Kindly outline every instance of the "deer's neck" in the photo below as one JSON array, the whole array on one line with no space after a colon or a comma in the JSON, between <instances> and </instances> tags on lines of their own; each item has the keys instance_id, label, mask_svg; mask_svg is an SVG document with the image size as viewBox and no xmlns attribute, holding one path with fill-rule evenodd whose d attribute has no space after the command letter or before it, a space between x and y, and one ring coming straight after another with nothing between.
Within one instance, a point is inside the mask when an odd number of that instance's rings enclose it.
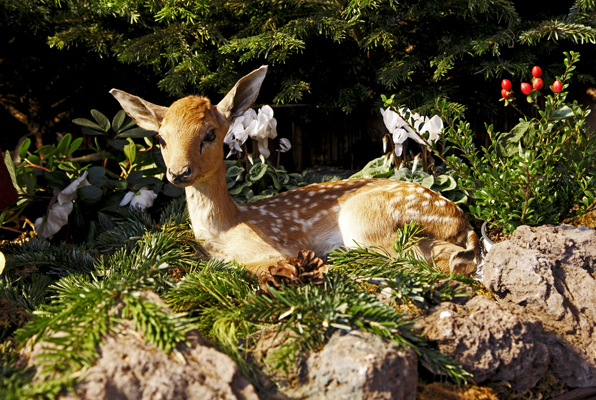
<instances>
[{"instance_id":1,"label":"deer's neck","mask_svg":"<svg viewBox=\"0 0 596 400\"><path fill-rule=\"evenodd\" d=\"M212 176L207 177L200 183L187 187L186 188L187 203L193 230L197 238L208 240L221 234L237 224L239 209L227 189L225 176L226 168L225 163L222 162L219 168L214 172Z\"/></svg>"}]
</instances>

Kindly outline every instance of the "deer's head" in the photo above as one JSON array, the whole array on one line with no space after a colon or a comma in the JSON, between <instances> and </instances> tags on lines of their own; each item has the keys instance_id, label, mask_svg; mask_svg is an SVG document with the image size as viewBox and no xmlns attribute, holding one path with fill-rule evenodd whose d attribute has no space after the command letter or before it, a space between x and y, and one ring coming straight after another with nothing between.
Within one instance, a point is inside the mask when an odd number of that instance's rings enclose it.
<instances>
[{"instance_id":1,"label":"deer's head","mask_svg":"<svg viewBox=\"0 0 596 400\"><path fill-rule=\"evenodd\" d=\"M255 101L268 68L263 66L238 80L236 84L217 105L213 105L207 98L198 96L188 96L176 101L169 107L158 106L135 96L113 88L110 93L116 98L129 116L134 119L138 126L144 129L157 132L162 153L167 169L167 179L177 186L184 187L198 183L210 177L223 162L223 141L232 120L245 112Z\"/></svg>"}]
</instances>

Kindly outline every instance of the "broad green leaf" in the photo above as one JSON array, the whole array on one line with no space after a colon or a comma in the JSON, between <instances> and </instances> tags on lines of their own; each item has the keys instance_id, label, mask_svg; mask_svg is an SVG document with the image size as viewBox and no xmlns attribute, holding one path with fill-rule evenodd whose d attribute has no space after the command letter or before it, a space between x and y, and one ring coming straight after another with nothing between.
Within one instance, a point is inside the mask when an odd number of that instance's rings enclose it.
<instances>
[{"instance_id":1,"label":"broad green leaf","mask_svg":"<svg viewBox=\"0 0 596 400\"><path fill-rule=\"evenodd\" d=\"M39 149L35 151L36 154L53 155L55 154L57 150L55 146L53 145L47 145L43 146Z\"/></svg>"},{"instance_id":2,"label":"broad green leaf","mask_svg":"<svg viewBox=\"0 0 596 400\"><path fill-rule=\"evenodd\" d=\"M88 182L97 187L102 187L106 183L107 179L105 176L106 172L105 168L98 166L93 166L88 169L88 173L87 178Z\"/></svg>"},{"instance_id":3,"label":"broad green leaf","mask_svg":"<svg viewBox=\"0 0 596 400\"><path fill-rule=\"evenodd\" d=\"M433 185L434 183L434 179L432 175L428 175L428 176L419 181L418 180L415 182L425 187L430 189Z\"/></svg>"},{"instance_id":4,"label":"broad green leaf","mask_svg":"<svg viewBox=\"0 0 596 400\"><path fill-rule=\"evenodd\" d=\"M573 110L569 107L565 105L565 106L562 107L554 111L550 114L550 119L553 120L560 120L572 117L574 115Z\"/></svg>"},{"instance_id":5,"label":"broad green leaf","mask_svg":"<svg viewBox=\"0 0 596 400\"><path fill-rule=\"evenodd\" d=\"M72 136L69 132L68 134L64 135L57 147L57 153L61 155L66 156L70 147Z\"/></svg>"},{"instance_id":6,"label":"broad green leaf","mask_svg":"<svg viewBox=\"0 0 596 400\"><path fill-rule=\"evenodd\" d=\"M113 140L108 140L109 145L116 149L121 150L125 149L124 148L128 143L128 141L126 140L119 140L115 139Z\"/></svg>"},{"instance_id":7,"label":"broad green leaf","mask_svg":"<svg viewBox=\"0 0 596 400\"><path fill-rule=\"evenodd\" d=\"M260 163L256 163L258 164L253 165L249 171L247 178L248 179L254 182L258 181L259 180L266 174L268 166L267 164Z\"/></svg>"},{"instance_id":8,"label":"broad green leaf","mask_svg":"<svg viewBox=\"0 0 596 400\"><path fill-rule=\"evenodd\" d=\"M76 138L70 145L70 147L68 151L68 155L70 155L79 148L83 141L83 138Z\"/></svg>"},{"instance_id":9,"label":"broad green leaf","mask_svg":"<svg viewBox=\"0 0 596 400\"><path fill-rule=\"evenodd\" d=\"M68 186L70 184L70 180L65 172L59 171L54 171L50 172L44 171L44 177L47 183L51 188L61 190Z\"/></svg>"},{"instance_id":10,"label":"broad green leaf","mask_svg":"<svg viewBox=\"0 0 596 400\"><path fill-rule=\"evenodd\" d=\"M231 165L233 166L228 167L226 171L226 177L231 177L235 178L236 177L240 174L244 172L244 168L240 167L236 165Z\"/></svg>"},{"instance_id":11,"label":"broad green leaf","mask_svg":"<svg viewBox=\"0 0 596 400\"><path fill-rule=\"evenodd\" d=\"M82 201L89 204L93 204L99 201L103 194L103 190L93 185L88 185L90 186L85 186L81 187L77 190L78 198Z\"/></svg>"},{"instance_id":12,"label":"broad green leaf","mask_svg":"<svg viewBox=\"0 0 596 400\"><path fill-rule=\"evenodd\" d=\"M497 155L500 157L511 157L519 152L519 145L524 137L528 132L532 123L531 121L522 121L517 125L509 132L500 134L495 140L496 144Z\"/></svg>"},{"instance_id":13,"label":"broad green leaf","mask_svg":"<svg viewBox=\"0 0 596 400\"><path fill-rule=\"evenodd\" d=\"M80 126L85 127L91 128L91 129L99 131L103 131L102 127L96 123L89 120L85 118L78 118L71 121L73 122L73 123Z\"/></svg>"},{"instance_id":14,"label":"broad green leaf","mask_svg":"<svg viewBox=\"0 0 596 400\"><path fill-rule=\"evenodd\" d=\"M17 181L17 178L16 169L12 159L9 151L7 150L4 157L4 162L7 168L13 184L13 186L17 189L21 188L20 187Z\"/></svg>"},{"instance_id":15,"label":"broad green leaf","mask_svg":"<svg viewBox=\"0 0 596 400\"><path fill-rule=\"evenodd\" d=\"M126 119L127 115L125 111L121 110L116 113L116 114L113 119L112 124L113 129L116 133L120 133L120 131Z\"/></svg>"},{"instance_id":16,"label":"broad green leaf","mask_svg":"<svg viewBox=\"0 0 596 400\"><path fill-rule=\"evenodd\" d=\"M1 251L0 253L0 275L2 274L5 268L6 264L6 259L3 253Z\"/></svg>"},{"instance_id":17,"label":"broad green leaf","mask_svg":"<svg viewBox=\"0 0 596 400\"><path fill-rule=\"evenodd\" d=\"M107 133L110 130L111 126L109 119L102 113L97 110L93 109L92 108L91 113L94 118L103 131Z\"/></svg>"},{"instance_id":18,"label":"broad green leaf","mask_svg":"<svg viewBox=\"0 0 596 400\"><path fill-rule=\"evenodd\" d=\"M19 149L19 155L21 159L22 159L26 158L27 154L29 148L31 143L31 139L29 138L27 138L22 144Z\"/></svg>"},{"instance_id":19,"label":"broad green leaf","mask_svg":"<svg viewBox=\"0 0 596 400\"><path fill-rule=\"evenodd\" d=\"M185 190L170 183L167 183L164 187L163 193L167 196L172 197L177 197L185 194Z\"/></svg>"},{"instance_id":20,"label":"broad green leaf","mask_svg":"<svg viewBox=\"0 0 596 400\"><path fill-rule=\"evenodd\" d=\"M93 129L86 127L82 127L82 133L87 135L98 136L103 136L107 135L107 133L99 130Z\"/></svg>"},{"instance_id":21,"label":"broad green leaf","mask_svg":"<svg viewBox=\"0 0 596 400\"><path fill-rule=\"evenodd\" d=\"M123 150L126 157L130 162L132 165L136 159L137 152L136 151L136 144L129 137L128 142L128 144L124 146Z\"/></svg>"},{"instance_id":22,"label":"broad green leaf","mask_svg":"<svg viewBox=\"0 0 596 400\"><path fill-rule=\"evenodd\" d=\"M117 135L118 138L139 138L156 136L158 132L150 131L137 127L138 128L133 128L122 132Z\"/></svg>"}]
</instances>

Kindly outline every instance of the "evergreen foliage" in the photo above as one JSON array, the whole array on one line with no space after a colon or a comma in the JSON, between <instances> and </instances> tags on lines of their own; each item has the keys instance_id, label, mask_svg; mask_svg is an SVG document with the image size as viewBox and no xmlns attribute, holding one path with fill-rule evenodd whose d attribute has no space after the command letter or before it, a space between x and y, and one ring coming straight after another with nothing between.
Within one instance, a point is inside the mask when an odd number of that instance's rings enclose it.
<instances>
[{"instance_id":1,"label":"evergreen foliage","mask_svg":"<svg viewBox=\"0 0 596 400\"><path fill-rule=\"evenodd\" d=\"M306 102L326 109L337 108L348 112L379 97L380 93L399 90L397 102L412 108L431 102L440 94L462 103L483 105L486 94L477 88L483 79L512 75L520 77L537 61L544 65L551 63L550 54L561 46L592 45L596 40L594 21L596 6L593 1L577 0L569 7L529 7L525 2L512 0L402 1L387 0L305 1L252 1L198 2L175 1L163 3L145 0L91 1L70 0L54 4L25 2L17 7L24 13L30 12L40 20L50 19L55 22L49 44L61 49L83 43L91 50L104 55L113 54L122 62L151 66L160 77L159 87L176 96L190 92L212 93L226 91L238 78L259 64L272 65L268 86L275 88L268 97L278 103ZM472 86L477 94L469 93Z\"/></svg>"},{"instance_id":2,"label":"evergreen foliage","mask_svg":"<svg viewBox=\"0 0 596 400\"><path fill-rule=\"evenodd\" d=\"M392 302L384 303L377 299L376 292L385 286L391 287L394 302L415 304L422 308L463 294L447 284L449 278L413 253L411 247L420 233L419 227L407 225L398 235L393 255L362 247L338 251L330 258L334 268L325 276L323 284L282 285L281 289L269 288L270 295L261 291L257 277L234 263L219 261L197 262L196 249L183 200L176 199L163 209L158 223L145 211L121 211L110 232L123 239L117 249L112 241L66 252L64 245L41 244L35 239L10 247L9 260L40 257L39 252L50 255L34 274L19 276L24 264L15 264L0 285L0 298L31 312L31 320L16 332L16 341L22 346L29 341L43 344L44 351L36 360L38 372L34 383L30 371L17 368L11 352L2 358L1 391L6 392L18 387L11 397L53 397L64 390L72 389L98 357L97 349L105 335L116 334L122 321L130 320L148 343L165 352L175 351L175 344L186 341L186 331L196 328L219 349L232 357L237 363L243 376L259 387L261 372L250 355L261 333L274 331L286 339L265 361L268 368L289 372L297 368L297 355L316 350L337 330L358 329L371 332L418 354L422 362L435 373L445 374L458 383L466 382L468 374L457 363L431 346L416 328L415 315L398 311ZM151 300L147 291L158 293L175 312L169 310ZM182 271L183 280L177 281L172 271ZM110 253L99 256L98 251ZM140 229L143 235L135 237Z\"/></svg>"}]
</instances>

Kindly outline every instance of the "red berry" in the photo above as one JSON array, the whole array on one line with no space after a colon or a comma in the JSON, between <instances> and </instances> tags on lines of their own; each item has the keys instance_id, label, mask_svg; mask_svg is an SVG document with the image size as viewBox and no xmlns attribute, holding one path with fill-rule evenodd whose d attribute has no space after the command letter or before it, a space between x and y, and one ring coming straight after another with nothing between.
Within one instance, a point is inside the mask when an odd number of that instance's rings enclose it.
<instances>
[{"instance_id":1,"label":"red berry","mask_svg":"<svg viewBox=\"0 0 596 400\"><path fill-rule=\"evenodd\" d=\"M528 83L525 82L521 83L521 90L523 94L528 95L532 92L532 86Z\"/></svg>"},{"instance_id":2,"label":"red berry","mask_svg":"<svg viewBox=\"0 0 596 400\"><path fill-rule=\"evenodd\" d=\"M532 70L532 76L536 78L540 77L542 74L542 69L538 66L534 66Z\"/></svg>"},{"instance_id":3,"label":"red berry","mask_svg":"<svg viewBox=\"0 0 596 400\"><path fill-rule=\"evenodd\" d=\"M553 92L558 93L560 93L562 90L562 83L558 80L557 80L553 83L552 88Z\"/></svg>"},{"instance_id":4,"label":"red berry","mask_svg":"<svg viewBox=\"0 0 596 400\"><path fill-rule=\"evenodd\" d=\"M509 91L505 89L502 89L501 92L502 97L506 99L510 97L511 95Z\"/></svg>"},{"instance_id":5,"label":"red berry","mask_svg":"<svg viewBox=\"0 0 596 400\"><path fill-rule=\"evenodd\" d=\"M507 79L503 79L501 83L502 90L503 89L507 91L511 90L512 86L512 83Z\"/></svg>"},{"instance_id":6,"label":"red berry","mask_svg":"<svg viewBox=\"0 0 596 400\"><path fill-rule=\"evenodd\" d=\"M544 84L542 79L540 78L535 78L533 81L532 85L533 89L538 90L540 90L543 86Z\"/></svg>"}]
</instances>

